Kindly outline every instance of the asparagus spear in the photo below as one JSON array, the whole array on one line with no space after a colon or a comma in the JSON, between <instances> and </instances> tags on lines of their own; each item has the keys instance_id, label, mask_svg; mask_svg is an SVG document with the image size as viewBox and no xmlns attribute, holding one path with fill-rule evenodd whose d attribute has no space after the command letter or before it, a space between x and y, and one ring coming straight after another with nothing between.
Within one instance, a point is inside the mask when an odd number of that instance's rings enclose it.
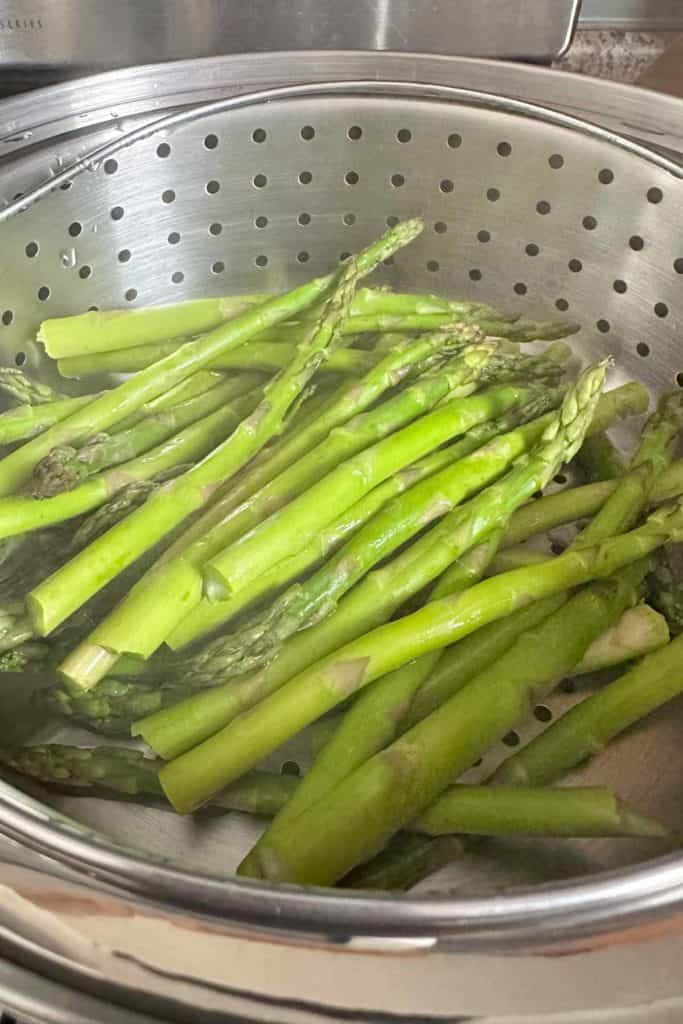
<instances>
[{"instance_id":1,"label":"asparagus spear","mask_svg":"<svg viewBox=\"0 0 683 1024\"><path fill-rule=\"evenodd\" d=\"M431 808L407 827L419 835L440 836L456 833L485 834L521 834L569 836L667 835L668 831L659 823L635 813L618 801L607 787L597 786L577 788L543 789L516 787L485 787L457 785L447 790ZM119 747L77 747L55 744L0 748L0 763L25 776L85 793L114 793L126 797L164 797L157 775L160 763L135 750ZM217 809L242 811L263 816L273 816L301 783L295 777L257 770L246 775L218 795L211 805Z\"/></svg>"},{"instance_id":2,"label":"asparagus spear","mask_svg":"<svg viewBox=\"0 0 683 1024\"><path fill-rule=\"evenodd\" d=\"M559 526L592 516L597 512L619 485L617 480L586 485L557 492L529 503L515 512L507 529L504 540L504 545L516 545L537 534L546 532ZM652 505L671 500L683 492L683 460L677 460L655 480L650 497Z\"/></svg>"},{"instance_id":3,"label":"asparagus spear","mask_svg":"<svg viewBox=\"0 0 683 1024\"><path fill-rule=\"evenodd\" d=\"M92 402L98 395L85 395L72 398L65 398L37 406L20 406L0 414L0 444L8 444L31 438L43 432L53 425ZM142 406L140 410L118 426L130 425L144 414L154 412L200 393L220 382L221 375L211 371L200 371L174 387L164 394Z\"/></svg>"},{"instance_id":4,"label":"asparagus spear","mask_svg":"<svg viewBox=\"0 0 683 1024\"><path fill-rule=\"evenodd\" d=\"M472 398L453 401L348 459L226 550L235 551L239 548L246 571L240 573L240 586L230 588L236 593L243 590L281 560L301 551L340 511L348 508L384 479L473 425L524 400L528 391L513 386L496 389ZM183 619L190 607L199 603L202 591L202 579L219 556L202 566L207 547L215 547L213 530L206 538L198 541L179 557L165 562L138 585L123 605L97 627L93 635L94 645L118 653L131 653L148 657ZM163 592L164 606L154 611ZM168 598L175 591L177 598L174 605ZM220 539L222 535L220 524L214 528ZM181 579L186 592L177 585ZM144 631L139 627L144 618Z\"/></svg>"},{"instance_id":5,"label":"asparagus spear","mask_svg":"<svg viewBox=\"0 0 683 1024\"><path fill-rule=\"evenodd\" d=\"M256 294L192 300L170 306L100 312L90 312L80 315L46 320L41 324L38 337L51 357L57 359L67 356L96 353L166 341L170 338L190 337L211 330L251 308L262 304L273 297L265 294ZM462 316L477 312L491 319L498 318L498 312L480 303L445 300L433 295L396 294L383 289L360 288L350 309L356 314L421 314L442 312Z\"/></svg>"},{"instance_id":6,"label":"asparagus spear","mask_svg":"<svg viewBox=\"0 0 683 1024\"><path fill-rule=\"evenodd\" d=\"M454 556L452 525L448 518L387 566L374 571L341 601L334 615L288 640L276 658L257 672L194 696L177 707L168 708L134 724L134 730L163 758L175 757L210 736L248 708L275 691L286 681L335 649L388 620L403 603L426 586L448 567ZM224 669L221 646L218 641L205 650L202 665L195 663L192 674L206 672L214 683L220 679ZM607 405L613 413L617 403L610 392ZM566 502L564 512L573 507L573 502ZM603 407L601 397L597 412Z\"/></svg>"},{"instance_id":7,"label":"asparagus spear","mask_svg":"<svg viewBox=\"0 0 683 1024\"><path fill-rule=\"evenodd\" d=\"M43 405L21 405L0 414L0 444L5 445L32 438L92 402L93 396L85 395L72 398L66 398Z\"/></svg>"},{"instance_id":8,"label":"asparagus spear","mask_svg":"<svg viewBox=\"0 0 683 1024\"><path fill-rule=\"evenodd\" d=\"M366 410L387 391L400 383L424 360L439 352L459 351L461 346L480 337L477 328L459 327L450 332L439 332L401 341L360 380L352 382L331 398L318 416L271 448L265 449L255 458L239 480L230 483L217 500L185 533L181 539L181 544L170 549L169 555L173 555L216 524L322 442L334 428L339 427Z\"/></svg>"},{"instance_id":9,"label":"asparagus spear","mask_svg":"<svg viewBox=\"0 0 683 1024\"><path fill-rule=\"evenodd\" d=\"M0 500L0 537L9 537L39 529L80 515L100 505L120 489L133 481L148 479L173 466L192 461L204 455L222 441L225 437L259 401L261 391L256 391L216 410L145 453L127 463L113 467L84 481L78 486L49 498L42 499L20 496L10 496ZM81 603L76 602L70 610L75 610Z\"/></svg>"},{"instance_id":10,"label":"asparagus spear","mask_svg":"<svg viewBox=\"0 0 683 1024\"><path fill-rule=\"evenodd\" d=\"M182 340L124 348L95 354L74 355L59 359L58 366L61 375L65 377L79 377L108 372L134 372L145 368L152 363L183 348L185 344ZM288 356L278 350L283 346L298 346L306 334L308 323L289 324L276 331L262 331L255 342L242 351L219 354L211 364L214 368L276 369L283 365ZM374 315L364 316L351 316L341 328L341 333L350 339L360 333L372 333L379 331L411 333L417 331L429 332L452 329L462 323L462 318L447 312L393 316ZM483 320L475 312L466 321L478 324L484 334L520 342L565 338L579 330L578 325L569 322L527 323L511 324L504 320ZM343 357L339 352L338 369L354 360L354 365L372 365L372 353L349 353Z\"/></svg>"},{"instance_id":11,"label":"asparagus spear","mask_svg":"<svg viewBox=\"0 0 683 1024\"><path fill-rule=\"evenodd\" d=\"M166 706L133 726L162 757L174 757L200 742L230 722L234 717L271 693L294 675L343 644L390 617L402 601L430 582L415 572L416 563L402 559L395 562L390 573L383 572L377 579L377 586L364 582L342 601L334 616L287 641L279 655L260 671L216 687L225 673L220 643L210 644L188 668L194 678L215 689L188 697L178 708ZM516 511L510 521L506 538L518 542L546 529L597 512L616 485L611 482L566 491L533 502ZM658 479L652 495L657 501L683 493L683 463L676 463ZM602 428L619 409L617 390L601 396L593 423ZM186 641L179 629L178 646ZM370 616L369 605L377 614Z\"/></svg>"},{"instance_id":12,"label":"asparagus spear","mask_svg":"<svg viewBox=\"0 0 683 1024\"><path fill-rule=\"evenodd\" d=\"M204 598L166 639L166 644L174 650L184 647L199 636L209 632L230 621L264 594L275 593L292 580L301 576L308 570L320 564L346 540L378 513L389 501L446 466L456 462L476 446L476 434L481 436L502 424L500 419L491 424L483 424L469 432L464 438L412 464L381 483L338 517L299 552L279 562L232 598L221 602L211 602ZM183 673L188 672L196 680L204 680L207 676L207 659L202 653L197 664L181 655L180 659ZM213 649L216 654L220 648L221 675L226 673L233 657L233 642L227 637L218 641ZM215 667L211 656L208 679L213 681ZM514 419L523 417L510 416L511 426ZM153 662L149 668L154 671Z\"/></svg>"},{"instance_id":13,"label":"asparagus spear","mask_svg":"<svg viewBox=\"0 0 683 1024\"><path fill-rule=\"evenodd\" d=\"M496 437L483 447L412 488L407 493L396 498L384 508L328 562L304 582L295 584L270 609L238 631L232 638L222 638L222 648L228 670L239 673L252 670L270 660L288 637L332 613L343 595L378 563L436 519L442 518L468 497L500 476L520 455L529 450L540 437L551 415ZM232 646L232 660L227 657Z\"/></svg>"},{"instance_id":14,"label":"asparagus spear","mask_svg":"<svg viewBox=\"0 0 683 1024\"><path fill-rule=\"evenodd\" d=\"M111 467L127 462L155 447L193 423L222 408L232 399L252 393L259 383L257 376L224 381L213 388L172 408L148 415L127 429L108 435L99 435L79 449L68 446L53 449L35 468L33 475L34 497L45 498L72 489L85 479Z\"/></svg>"},{"instance_id":15,"label":"asparagus spear","mask_svg":"<svg viewBox=\"0 0 683 1024\"><path fill-rule=\"evenodd\" d=\"M68 379L81 379L88 376L117 373L136 373L185 348L172 342L114 351L95 355L74 356L58 360L58 369L61 376ZM295 346L288 344L250 341L248 345L243 345L220 354L212 359L209 365L215 370L242 370L250 372L276 373L288 366L295 354ZM357 375L367 372L375 364L377 357L371 352L364 352L349 348L332 351L319 368L321 372L338 373Z\"/></svg>"},{"instance_id":16,"label":"asparagus spear","mask_svg":"<svg viewBox=\"0 0 683 1024\"><path fill-rule=\"evenodd\" d=\"M389 837L431 805L448 784L527 715L529 701L540 698L577 662L598 628L608 625L633 598L633 580L605 580L574 595L562 609L562 643L541 626L533 637L529 634L506 655L506 673L498 673L495 665L480 675L404 735L349 774L326 798L306 808L286 830L272 829L267 843L261 842L257 857L250 860L249 871L272 879L331 884L379 850ZM638 530L590 548L576 549L552 561L555 588L572 560L581 560L588 551L603 566L611 562L615 544L623 546L635 540ZM185 789L176 788L179 780L172 768L192 756L188 754L163 768L159 776L175 807L179 792L182 807L189 779L185 777ZM455 599L462 606L485 588L506 579L502 575L479 585ZM538 566L505 574L508 578L533 573L535 583L545 568ZM334 659L337 667L351 655L350 645ZM365 650L375 672L374 659L368 648L371 635L365 638ZM425 607L422 614L437 608L438 602ZM681 508L671 516L683 522ZM332 659L328 659L327 672L333 669ZM367 662L362 671L367 679Z\"/></svg>"},{"instance_id":17,"label":"asparagus spear","mask_svg":"<svg viewBox=\"0 0 683 1024\"><path fill-rule=\"evenodd\" d=\"M400 832L389 840L388 845L372 859L349 872L339 883L342 888L369 891L377 890L392 892L409 890L426 877L433 874L453 861L459 859L466 850L466 844L459 836L449 835L436 838L408 832Z\"/></svg>"},{"instance_id":18,"label":"asparagus spear","mask_svg":"<svg viewBox=\"0 0 683 1024\"><path fill-rule=\"evenodd\" d=\"M413 695L438 661L441 651L436 650L422 656L383 676L361 692L318 752L311 768L287 803L279 812L274 821L240 866L247 874L253 858L258 858L262 842L267 846L272 831L285 829L301 812L331 791L337 783L374 753L393 741L404 709L409 707ZM501 531L496 531L489 542L479 545L446 571L431 592L429 600L437 600L459 592L480 579L498 544ZM469 563L470 579L462 571L463 563ZM472 555L476 556L472 565Z\"/></svg>"},{"instance_id":19,"label":"asparagus spear","mask_svg":"<svg viewBox=\"0 0 683 1024\"><path fill-rule=\"evenodd\" d=\"M595 640L586 651L581 661L573 670L574 676L614 667L648 654L669 642L670 636L667 620L647 604L643 603L626 611L618 622Z\"/></svg>"},{"instance_id":20,"label":"asparagus spear","mask_svg":"<svg viewBox=\"0 0 683 1024\"><path fill-rule=\"evenodd\" d=\"M321 517L345 503L347 507L362 493L367 480L379 481L385 475L410 462L452 437L462 433L493 415L500 415L513 405L525 400L529 392L513 387L494 389L479 396L450 403L347 461L291 503L276 517L271 517L209 560L203 569L209 598L219 599L237 591L276 560L299 548L322 524Z\"/></svg>"},{"instance_id":21,"label":"asparagus spear","mask_svg":"<svg viewBox=\"0 0 683 1024\"><path fill-rule=\"evenodd\" d=\"M683 397L676 394L664 397L645 427L631 465L631 470L619 483L596 516L574 541L572 546L584 546L629 528L646 505L657 477L670 462L683 418ZM479 667L490 651L492 664L517 636L523 637L530 617L534 623L540 623L549 615L558 614L558 596L554 595L532 610L523 609L507 620L487 627L480 636L469 637L443 658L437 669L418 692L405 719L406 727L416 723L464 685L468 678L466 674L470 656Z\"/></svg>"},{"instance_id":22,"label":"asparagus spear","mask_svg":"<svg viewBox=\"0 0 683 1024\"><path fill-rule=\"evenodd\" d=\"M280 430L288 411L325 357L325 351L336 338L339 326L344 321L358 278L369 272L387 255L411 241L423 229L420 221L411 221L398 226L346 265L320 319L313 325L289 366L265 387L263 400L252 414L241 422L229 438L200 463L164 490L153 495L148 502L38 588L29 596L29 607L42 635L47 633L105 584L152 547L165 535L206 504L218 483L234 474ZM169 631L182 616L183 609L200 598L200 593L195 593L196 573L188 563L175 564L174 587L159 601L152 584L143 600L152 599L146 607L150 621L137 620L131 633L131 642L152 623L167 622ZM63 676L84 689L94 685L116 663L116 656L96 642L85 642L62 666ZM268 304L258 310L262 316ZM117 616L125 615L120 606Z\"/></svg>"},{"instance_id":23,"label":"asparagus spear","mask_svg":"<svg viewBox=\"0 0 683 1024\"><path fill-rule=\"evenodd\" d=\"M483 317L480 312L476 310L466 317L467 322L476 323L486 336L504 338L520 343L526 343L538 340L550 341L571 336L580 329L580 325L571 321L525 322L505 318L490 320ZM365 333L388 332L414 332L447 329L462 321L462 317L455 317L452 313L383 315L350 316L342 332L352 336ZM264 331L259 337L259 341L276 341L280 343L297 343L305 324L290 322L275 329Z\"/></svg>"},{"instance_id":24,"label":"asparagus spear","mask_svg":"<svg viewBox=\"0 0 683 1024\"><path fill-rule=\"evenodd\" d=\"M88 354L168 339L174 337L188 337L219 328L226 322L267 302L273 296L263 295L245 295L193 300L168 306L106 311L90 311L82 314L44 320L39 329L36 339L43 344L48 355L55 359L76 354Z\"/></svg>"},{"instance_id":25,"label":"asparagus spear","mask_svg":"<svg viewBox=\"0 0 683 1024\"><path fill-rule=\"evenodd\" d=\"M63 400L67 397L59 393L49 386L36 379L32 378L23 371L15 367L0 367L0 390L22 405L39 406L59 400Z\"/></svg>"},{"instance_id":26,"label":"asparagus spear","mask_svg":"<svg viewBox=\"0 0 683 1024\"><path fill-rule=\"evenodd\" d=\"M375 388L371 387L367 399L363 398L358 413L322 414L318 421L307 424L301 432L305 441L301 457L297 459L298 433L289 435L275 450L289 452L292 457L275 458L276 464L285 463L262 487L256 488L241 501L253 478L251 465L242 478L235 482L235 492L224 486L224 493L170 550L169 557L186 550L194 540L201 542L200 562L216 552L317 481L340 463L404 426L435 406L454 390L459 396L461 383L465 394L474 389L479 374L483 373L487 360L494 360L495 350L489 346L476 346L439 370L419 378L410 386L365 413L363 407L372 404ZM459 351L476 336L469 329L466 334L429 336L429 342L443 351ZM365 387L362 381L352 385L349 405L352 410ZM377 367L383 380L382 390L386 390L391 380ZM269 454L265 452L265 467L270 464ZM206 539L209 534L214 539L210 546ZM420 343L419 348L423 353L427 346ZM376 378L375 370L366 379Z\"/></svg>"},{"instance_id":27,"label":"asparagus spear","mask_svg":"<svg viewBox=\"0 0 683 1024\"><path fill-rule=\"evenodd\" d=\"M602 750L610 740L660 706L680 694L683 689L683 634L649 655L631 670L575 706L529 744L501 765L492 778L495 783L532 784L552 781Z\"/></svg>"},{"instance_id":28,"label":"asparagus spear","mask_svg":"<svg viewBox=\"0 0 683 1024\"><path fill-rule=\"evenodd\" d=\"M427 571L426 582L505 522L511 511L551 478L558 466L580 444L593 412L605 374L606 364L602 363L585 372L567 394L557 415L546 428L536 448L502 479L449 516L426 536L427 549L423 557L420 542L406 552L409 564L415 565L418 575ZM211 775L204 772L205 751L212 745L216 747L215 777L226 770L230 775L242 759L250 759L253 753L261 754L278 732L278 725L270 720L276 708L294 698L295 708L293 716L285 716L279 723L285 734L301 714L305 725L339 703L342 690L348 689L346 696L414 656L442 646L438 641L429 646L391 664L392 653L385 651L389 663L379 672L373 672L374 659L345 663L342 653L342 668L337 678L334 655L302 674L241 718L241 741L233 745L234 760L222 741L231 734L231 726L163 769L163 782L173 793L172 802L187 809L194 801L201 802ZM343 652L364 647L362 639L343 648ZM449 598L428 607L448 606ZM318 698L311 700L311 687ZM182 780L189 759L190 769ZM327 676L326 667L329 663L331 675Z\"/></svg>"},{"instance_id":29,"label":"asparagus spear","mask_svg":"<svg viewBox=\"0 0 683 1024\"><path fill-rule=\"evenodd\" d=\"M566 613L561 610L563 596L556 594L498 622L492 623L462 641L441 658L438 651L381 679L362 693L335 733L320 753L291 804L282 811L243 863L242 868L248 874L302 811L322 799L355 768L389 743L398 732L409 728L472 680L472 669L495 665L494 670L507 677L519 677L516 659L518 651L528 637L529 620L540 624L536 632L559 645L555 656L562 657L564 643L570 652L569 669L576 663L576 642L585 642L581 655L606 626L599 616L585 625L593 634L571 632L564 641L565 630L561 625L568 616L570 628L573 605ZM636 468L620 485L591 524L574 543L586 545L629 527L646 502L650 487L657 473L670 456L683 412L683 403L677 395L663 400L645 428L639 448L633 461ZM632 592L630 570L626 575L626 593ZM612 610L615 620L623 609L615 602ZM647 567L641 567L640 578L644 576ZM514 640L514 646L504 654Z\"/></svg>"},{"instance_id":30,"label":"asparagus spear","mask_svg":"<svg viewBox=\"0 0 683 1024\"><path fill-rule=\"evenodd\" d=\"M36 462L56 446L87 438L122 420L146 401L159 395L194 372L207 366L220 354L242 344L267 326L277 323L319 298L331 284L330 276L316 279L287 294L248 311L196 341L189 342L167 357L111 390L104 393L83 409L69 416L0 461L0 494L5 495L20 487L30 475ZM415 230L415 223L401 229L408 233Z\"/></svg>"},{"instance_id":31,"label":"asparagus spear","mask_svg":"<svg viewBox=\"0 0 683 1024\"><path fill-rule=\"evenodd\" d=\"M618 479L624 474L626 467L622 457L606 433L601 432L587 439L575 459L588 482Z\"/></svg>"}]
</instances>

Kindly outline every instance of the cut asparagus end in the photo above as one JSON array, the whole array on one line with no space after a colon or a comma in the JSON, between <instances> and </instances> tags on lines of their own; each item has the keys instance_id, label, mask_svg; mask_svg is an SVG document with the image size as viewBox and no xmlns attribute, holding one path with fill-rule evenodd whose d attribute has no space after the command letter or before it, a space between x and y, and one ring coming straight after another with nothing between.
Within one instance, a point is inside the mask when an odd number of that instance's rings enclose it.
<instances>
[{"instance_id":1,"label":"cut asparagus end","mask_svg":"<svg viewBox=\"0 0 683 1024\"><path fill-rule=\"evenodd\" d=\"M65 685L77 692L90 690L109 672L113 669L118 660L119 655L99 645L91 643L83 643L64 659L58 669L59 674Z\"/></svg>"},{"instance_id":2,"label":"cut asparagus end","mask_svg":"<svg viewBox=\"0 0 683 1024\"><path fill-rule=\"evenodd\" d=\"M617 623L593 642L576 668L574 674L578 675L605 669L644 655L668 643L670 638L669 629L666 619L647 604L642 603L632 609L627 610Z\"/></svg>"},{"instance_id":3,"label":"cut asparagus end","mask_svg":"<svg viewBox=\"0 0 683 1024\"><path fill-rule=\"evenodd\" d=\"M204 596L211 602L218 602L225 601L231 596L231 591L225 579L216 568L211 565L207 565L202 568L204 583Z\"/></svg>"}]
</instances>

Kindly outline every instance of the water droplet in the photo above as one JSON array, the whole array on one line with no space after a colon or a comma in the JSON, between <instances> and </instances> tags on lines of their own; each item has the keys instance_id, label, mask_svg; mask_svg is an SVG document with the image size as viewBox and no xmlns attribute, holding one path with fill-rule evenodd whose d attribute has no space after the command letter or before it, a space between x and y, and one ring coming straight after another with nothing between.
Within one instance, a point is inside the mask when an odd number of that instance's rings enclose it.
<instances>
[{"instance_id":1,"label":"water droplet","mask_svg":"<svg viewBox=\"0 0 683 1024\"><path fill-rule=\"evenodd\" d=\"M60 265L66 269L72 269L76 267L77 263L77 254L75 248L71 248L65 249L60 252Z\"/></svg>"}]
</instances>

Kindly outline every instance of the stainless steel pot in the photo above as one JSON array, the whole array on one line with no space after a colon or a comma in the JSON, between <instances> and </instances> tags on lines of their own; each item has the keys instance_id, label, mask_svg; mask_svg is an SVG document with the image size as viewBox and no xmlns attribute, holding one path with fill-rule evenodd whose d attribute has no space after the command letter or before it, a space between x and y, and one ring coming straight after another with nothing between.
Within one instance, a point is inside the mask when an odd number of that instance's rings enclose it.
<instances>
[{"instance_id":1,"label":"stainless steel pot","mask_svg":"<svg viewBox=\"0 0 683 1024\"><path fill-rule=\"evenodd\" d=\"M381 230L387 219L421 212L431 226L419 243L385 272L394 285L478 296L534 314L566 309L585 325L578 343L585 353L611 352L622 375L643 379L656 390L680 384L681 194L683 103L626 88L506 65L416 56L309 53L227 58L115 73L14 99L0 111L0 231L0 357L47 371L31 338L41 317L83 309L170 300L198 294L280 287L309 276ZM8 840L0 872L0 925L7 956L69 985L153 1012L195 1016L203 1010L262 1020L375 1019L378 1015L499 1020L564 1020L563 1014L604 1011L669 1012L665 1001L681 998L683 860L678 854L652 860L652 848L634 843L492 844L481 855L455 865L407 897L397 899L262 885L225 877L253 837L253 824L239 816L198 824L158 811L20 791L0 783L0 831ZM682 708L673 706L618 744L587 775L613 782L624 796L675 823L681 817L678 756ZM562 692L547 705L553 714L577 698ZM303 743L272 760L306 759ZM32 1019L17 995L14 1008Z\"/></svg>"},{"instance_id":2,"label":"stainless steel pot","mask_svg":"<svg viewBox=\"0 0 683 1024\"><path fill-rule=\"evenodd\" d=\"M185 59L232 53L314 49L387 50L551 61L569 47L581 0L367 0L347 0L342 6L333 0L254 0L247 4L234 0L65 0L0 0L0 67L19 76L63 76L154 61Z\"/></svg>"}]
</instances>

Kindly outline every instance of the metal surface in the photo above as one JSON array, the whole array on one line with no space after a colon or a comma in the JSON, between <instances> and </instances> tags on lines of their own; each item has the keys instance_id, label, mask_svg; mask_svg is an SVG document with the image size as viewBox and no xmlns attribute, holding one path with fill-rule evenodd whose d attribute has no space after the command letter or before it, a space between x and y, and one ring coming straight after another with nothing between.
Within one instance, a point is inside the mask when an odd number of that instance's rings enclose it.
<instances>
[{"instance_id":1,"label":"metal surface","mask_svg":"<svg viewBox=\"0 0 683 1024\"><path fill-rule=\"evenodd\" d=\"M683 10L678 0L583 0L580 19L581 28L618 28L637 31L668 30L683 30Z\"/></svg>"},{"instance_id":2,"label":"metal surface","mask_svg":"<svg viewBox=\"0 0 683 1024\"><path fill-rule=\"evenodd\" d=\"M246 4L231 0L60 0L0 0L0 64L17 72L65 74L156 61L258 51L335 49L409 51L550 61L568 48L581 0L368 0L347 0L342 6L333 0L256 0Z\"/></svg>"},{"instance_id":3,"label":"metal surface","mask_svg":"<svg viewBox=\"0 0 683 1024\"><path fill-rule=\"evenodd\" d=\"M429 224L423 238L384 272L393 285L481 297L524 313L554 315L558 305L585 325L577 343L583 354L613 353L617 362L613 383L632 375L657 389L674 387L683 364L679 354L681 262L680 102L547 73L464 61L336 54L311 58L307 76L362 81L241 99L195 117L184 106L301 77L300 57L238 58L113 75L5 104L0 196L7 204L104 144L118 149L92 160L66 191L58 188L2 224L0 357L41 365L30 339L41 317L79 310L284 286L321 270L380 231L389 218L421 213ZM267 998L272 1019L311 1020L341 1008L364 1019L379 1011L406 1015L535 1014L638 1005L683 995L680 973L683 863L679 857L647 861L654 848L633 843L488 844L483 854L454 865L408 898L389 899L270 887L225 878L253 836L253 824L241 816L193 822L149 809L131 810L115 803L50 797L51 803L83 824L72 823L4 783L0 787L0 831L37 852L34 857L9 845L0 869L0 922L9 954L70 972L73 983L97 985L100 979L175 998L182 1004L263 1018ZM678 759L683 709L676 706L622 739L588 774L615 784L623 797L676 825L681 817ZM152 135L144 130L133 146L122 133L162 116L181 114ZM270 761L307 758L304 741ZM562 692L548 704L553 714L577 697ZM654 137L668 152L663 156L642 146ZM520 735L542 728L536 719Z\"/></svg>"}]
</instances>

